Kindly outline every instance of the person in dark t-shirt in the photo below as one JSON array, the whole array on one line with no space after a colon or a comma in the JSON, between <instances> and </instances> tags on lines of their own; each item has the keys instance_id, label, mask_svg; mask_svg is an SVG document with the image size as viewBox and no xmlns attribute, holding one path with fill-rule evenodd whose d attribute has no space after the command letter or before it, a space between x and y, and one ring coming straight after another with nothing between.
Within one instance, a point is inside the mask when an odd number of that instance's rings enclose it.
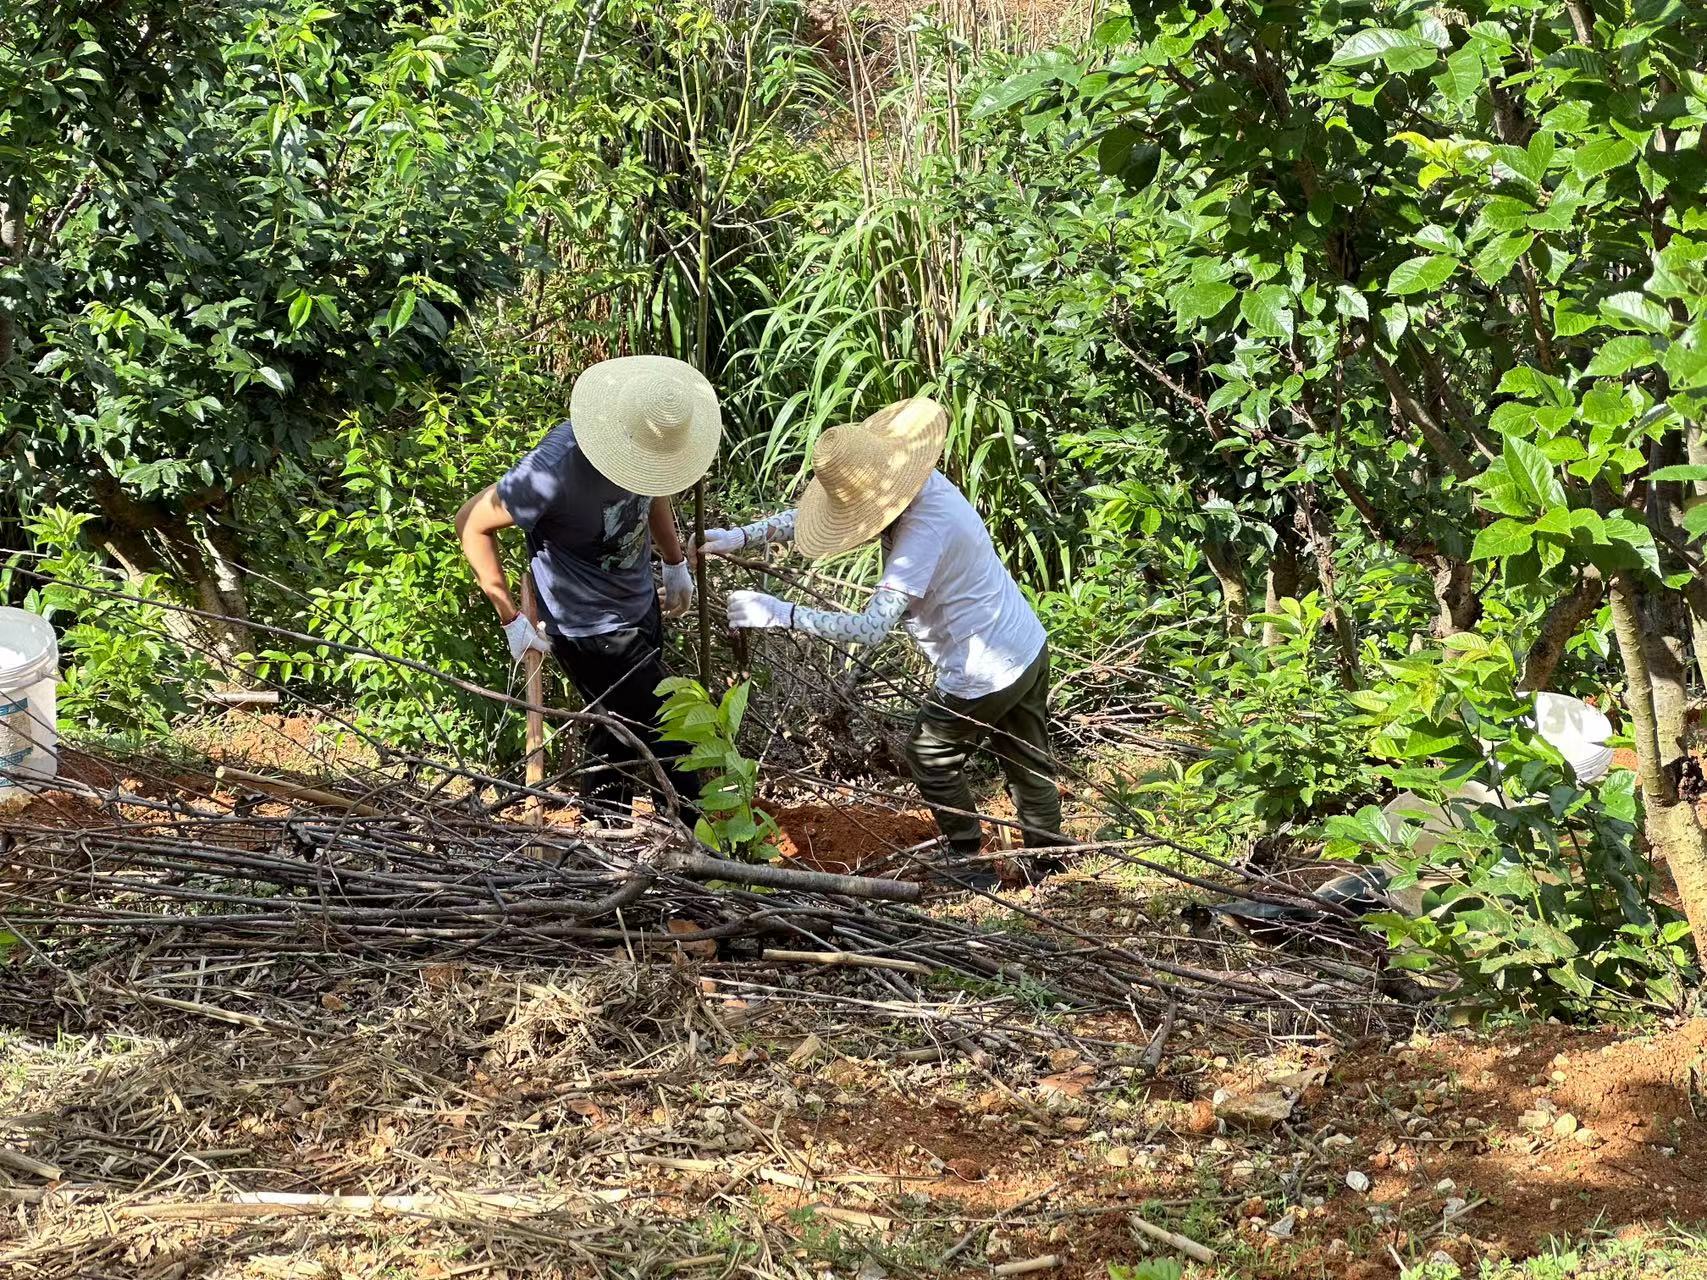
<instances>
[{"instance_id":1,"label":"person in dark t-shirt","mask_svg":"<svg viewBox=\"0 0 1707 1280\"><path fill-rule=\"evenodd\" d=\"M697 800L697 786L674 765L684 748L660 742L656 728L662 667L662 612L684 613L693 603L693 582L668 497L693 485L707 471L719 444L722 420L710 382L686 364L663 357L639 356L606 361L583 372L571 394L570 416L502 477L469 499L455 520L462 550L504 628L513 659L520 662L531 649L553 653L591 711L612 715L649 745L685 806ZM656 779L621 734L601 724L585 734L588 810L626 813L637 785L652 787ZM513 526L523 529L542 616L537 627L518 610L499 556L496 531ZM662 558L663 609L650 566L654 542Z\"/></svg>"}]
</instances>

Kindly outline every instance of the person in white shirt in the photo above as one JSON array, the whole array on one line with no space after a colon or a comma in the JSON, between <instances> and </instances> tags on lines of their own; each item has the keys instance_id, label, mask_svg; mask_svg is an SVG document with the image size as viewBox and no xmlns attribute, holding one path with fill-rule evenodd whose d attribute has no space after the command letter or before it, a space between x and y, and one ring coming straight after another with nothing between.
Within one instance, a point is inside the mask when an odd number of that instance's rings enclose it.
<instances>
[{"instance_id":1,"label":"person in white shirt","mask_svg":"<svg viewBox=\"0 0 1707 1280\"><path fill-rule=\"evenodd\" d=\"M813 451L814 476L798 508L736 530L708 529L701 548L709 555L732 554L761 543L792 541L812 559L840 554L880 536L885 570L865 610L857 615L812 609L755 591L733 591L726 602L730 628L787 628L845 643L876 644L902 622L936 669L936 690L916 716L907 754L912 774L956 859L974 858L981 852L982 828L964 769L971 754L987 741L1006 775L1027 846L1062 845L1060 797L1048 733L1049 652L1045 630L995 551L989 532L962 493L935 468L946 440L947 416L936 403L921 397L890 406L863 422L827 429ZM979 887L992 887L997 877L982 864L962 862L950 878ZM1044 875L1061 867L1058 857L1032 859L1028 870Z\"/></svg>"}]
</instances>

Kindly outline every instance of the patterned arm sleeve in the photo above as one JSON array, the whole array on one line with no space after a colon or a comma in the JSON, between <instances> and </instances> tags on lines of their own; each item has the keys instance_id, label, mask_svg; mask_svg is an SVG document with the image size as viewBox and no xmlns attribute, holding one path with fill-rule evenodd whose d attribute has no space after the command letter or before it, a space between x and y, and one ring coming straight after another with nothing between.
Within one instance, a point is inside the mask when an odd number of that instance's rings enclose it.
<instances>
[{"instance_id":1,"label":"patterned arm sleeve","mask_svg":"<svg viewBox=\"0 0 1707 1280\"><path fill-rule=\"evenodd\" d=\"M880 587L874 594L865 611L859 614L851 614L795 607L792 612L791 629L842 643L870 645L878 643L894 629L905 613L909 602L906 594Z\"/></svg>"},{"instance_id":2,"label":"patterned arm sleeve","mask_svg":"<svg viewBox=\"0 0 1707 1280\"><path fill-rule=\"evenodd\" d=\"M788 543L794 541L797 510L791 509L744 526L737 530L743 537L742 547L774 543Z\"/></svg>"}]
</instances>

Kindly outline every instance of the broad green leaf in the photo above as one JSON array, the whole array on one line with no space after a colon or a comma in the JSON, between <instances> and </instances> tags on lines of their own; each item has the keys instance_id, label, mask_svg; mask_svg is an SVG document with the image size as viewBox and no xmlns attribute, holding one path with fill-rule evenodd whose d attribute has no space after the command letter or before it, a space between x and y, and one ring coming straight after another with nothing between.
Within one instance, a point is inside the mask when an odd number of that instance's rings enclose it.
<instances>
[{"instance_id":1,"label":"broad green leaf","mask_svg":"<svg viewBox=\"0 0 1707 1280\"><path fill-rule=\"evenodd\" d=\"M1661 304L1640 291L1627 291L1613 295L1600 303L1601 314L1608 320L1626 329L1637 328L1660 334L1670 334L1672 327L1671 316Z\"/></svg>"},{"instance_id":2,"label":"broad green leaf","mask_svg":"<svg viewBox=\"0 0 1707 1280\"><path fill-rule=\"evenodd\" d=\"M1659 468L1650 472L1648 478L1655 482L1688 482L1707 481L1707 464L1678 464Z\"/></svg>"},{"instance_id":3,"label":"broad green leaf","mask_svg":"<svg viewBox=\"0 0 1707 1280\"><path fill-rule=\"evenodd\" d=\"M1438 50L1431 42L1414 33L1384 28L1371 28L1356 33L1343 42L1332 58L1332 65L1347 67L1364 65L1379 60L1392 67L1392 61L1396 56L1404 66L1409 59L1425 55L1429 60L1421 65L1429 65L1438 58ZM1408 69L1417 69L1413 61Z\"/></svg>"},{"instance_id":4,"label":"broad green leaf","mask_svg":"<svg viewBox=\"0 0 1707 1280\"><path fill-rule=\"evenodd\" d=\"M1597 351L1584 372L1588 377L1617 377L1654 362L1656 355L1652 341L1644 337L1626 335L1611 338Z\"/></svg>"},{"instance_id":5,"label":"broad green leaf","mask_svg":"<svg viewBox=\"0 0 1707 1280\"><path fill-rule=\"evenodd\" d=\"M1617 512L1604 519L1604 529L1608 544L1625 549L1627 558L1624 562L1638 565L1657 577L1662 570L1652 533L1645 525L1638 523Z\"/></svg>"},{"instance_id":6,"label":"broad green leaf","mask_svg":"<svg viewBox=\"0 0 1707 1280\"><path fill-rule=\"evenodd\" d=\"M1504 442L1503 457L1513 481L1517 483L1533 504L1532 510L1539 511L1565 503L1565 492L1550 462L1539 448L1525 441L1508 436Z\"/></svg>"},{"instance_id":7,"label":"broad green leaf","mask_svg":"<svg viewBox=\"0 0 1707 1280\"><path fill-rule=\"evenodd\" d=\"M1635 416L1636 408L1629 400L1619 384L1603 383L1591 388L1584 397L1581 410L1583 419L1593 425L1609 427L1621 427Z\"/></svg>"},{"instance_id":8,"label":"broad green leaf","mask_svg":"<svg viewBox=\"0 0 1707 1280\"><path fill-rule=\"evenodd\" d=\"M1459 264L1454 258L1443 255L1426 255L1408 260L1394 269L1387 283L1388 292L1401 296L1436 289L1446 282L1456 270Z\"/></svg>"},{"instance_id":9,"label":"broad green leaf","mask_svg":"<svg viewBox=\"0 0 1707 1280\"><path fill-rule=\"evenodd\" d=\"M1533 534L1531 529L1520 521L1512 519L1503 519L1478 531L1470 556L1473 561L1502 559L1529 551L1533 543Z\"/></svg>"},{"instance_id":10,"label":"broad green leaf","mask_svg":"<svg viewBox=\"0 0 1707 1280\"><path fill-rule=\"evenodd\" d=\"M1283 285L1265 285L1246 292L1241 299L1240 312L1251 331L1259 336L1277 339L1291 339L1294 329L1293 314L1289 306L1290 294Z\"/></svg>"},{"instance_id":11,"label":"broad green leaf","mask_svg":"<svg viewBox=\"0 0 1707 1280\"><path fill-rule=\"evenodd\" d=\"M1486 83L1487 78L1480 48L1473 44L1457 50L1446 59L1446 69L1436 78L1435 83L1445 98L1456 106L1461 107L1476 97Z\"/></svg>"},{"instance_id":12,"label":"broad green leaf","mask_svg":"<svg viewBox=\"0 0 1707 1280\"><path fill-rule=\"evenodd\" d=\"M1627 163L1637 155L1636 145L1621 137L1609 137L1590 142L1578 148L1572 158L1572 163L1577 173L1586 178L1592 178L1609 170Z\"/></svg>"},{"instance_id":13,"label":"broad green leaf","mask_svg":"<svg viewBox=\"0 0 1707 1280\"><path fill-rule=\"evenodd\" d=\"M1669 347L1662 358L1662 364L1674 392L1699 390L1707 386L1707 350L1677 342Z\"/></svg>"},{"instance_id":14,"label":"broad green leaf","mask_svg":"<svg viewBox=\"0 0 1707 1280\"><path fill-rule=\"evenodd\" d=\"M1218 315L1239 293L1233 286L1217 280L1199 280L1181 291L1174 300L1174 308L1182 325L1189 325Z\"/></svg>"},{"instance_id":15,"label":"broad green leaf","mask_svg":"<svg viewBox=\"0 0 1707 1280\"><path fill-rule=\"evenodd\" d=\"M1487 284L1496 285L1507 277L1516 263L1535 241L1532 233L1502 235L1488 242L1473 260L1472 267L1477 277Z\"/></svg>"},{"instance_id":16,"label":"broad green leaf","mask_svg":"<svg viewBox=\"0 0 1707 1280\"><path fill-rule=\"evenodd\" d=\"M971 119L976 120L1008 110L1022 103L1028 103L1041 95L1045 88L1059 82L1059 73L1053 66L1021 72L982 94L976 101L971 112Z\"/></svg>"}]
</instances>

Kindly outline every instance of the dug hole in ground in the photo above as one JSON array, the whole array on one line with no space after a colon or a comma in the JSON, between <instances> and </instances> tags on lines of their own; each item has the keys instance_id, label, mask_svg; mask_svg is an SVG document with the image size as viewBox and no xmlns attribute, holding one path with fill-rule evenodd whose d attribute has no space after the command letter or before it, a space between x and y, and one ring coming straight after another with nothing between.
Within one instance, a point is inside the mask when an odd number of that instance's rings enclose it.
<instances>
[{"instance_id":1,"label":"dug hole in ground","mask_svg":"<svg viewBox=\"0 0 1707 1280\"><path fill-rule=\"evenodd\" d=\"M256 902L204 934L118 930L68 853L120 832L144 846L197 812L195 831L254 829L229 845L252 854L293 824L365 821L230 784L209 769L66 753L66 784L6 813L2 893L12 904L82 895L92 924L54 926L76 973L26 963L31 948L11 947L3 970L0 1195L11 1204L0 1254L7 1275L211 1276L692 1275L834 1276L1041 1274L1088 1277L1173 1257L1193 1276L1382 1276L1547 1253L1550 1241L1606 1231L1659 1248L1672 1224L1707 1219L1696 1090L1707 1041L1700 1021L1633 1038L1550 1025L1430 1033L1433 1015L1361 1009L1366 1034L1325 1014L1263 1024L1231 1004L1182 1013L1152 1065L1157 1018L1047 995L1047 965L1024 981L979 983L928 962L925 973L766 962L767 936L590 948L455 945L366 955L303 930L260 947L241 922L265 914ZM1178 926L1179 885L1090 858L1040 888L899 908L979 936L1054 939L1065 988L1075 947L1248 974L1251 957L1216 960ZM789 860L836 872L869 870L932 834L923 812L828 794L775 807ZM323 723L234 711L210 727L205 745L270 776L350 778L352 767L330 768ZM99 875L170 878L170 861L148 873L105 860Z\"/></svg>"}]
</instances>

